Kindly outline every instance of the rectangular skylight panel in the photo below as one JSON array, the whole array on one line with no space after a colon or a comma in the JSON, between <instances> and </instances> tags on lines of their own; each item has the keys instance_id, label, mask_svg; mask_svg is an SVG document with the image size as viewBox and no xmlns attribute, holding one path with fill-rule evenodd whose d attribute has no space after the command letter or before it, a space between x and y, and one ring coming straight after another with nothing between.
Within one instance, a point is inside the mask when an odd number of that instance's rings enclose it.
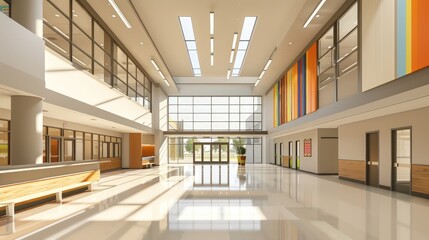
<instances>
[{"instance_id":1,"label":"rectangular skylight panel","mask_svg":"<svg viewBox=\"0 0 429 240\"><path fill-rule=\"evenodd\" d=\"M201 69L197 68L195 69L193 69L195 77L196 76L201 76L202 72L201 73Z\"/></svg>"},{"instance_id":2,"label":"rectangular skylight panel","mask_svg":"<svg viewBox=\"0 0 429 240\"><path fill-rule=\"evenodd\" d=\"M186 41L186 43L188 50L197 50L196 43L195 41Z\"/></svg>"},{"instance_id":3,"label":"rectangular skylight panel","mask_svg":"<svg viewBox=\"0 0 429 240\"><path fill-rule=\"evenodd\" d=\"M249 41L239 41L238 50L247 50L249 43Z\"/></svg>"},{"instance_id":4,"label":"rectangular skylight panel","mask_svg":"<svg viewBox=\"0 0 429 240\"><path fill-rule=\"evenodd\" d=\"M243 63L246 52L247 51L242 50L238 50L236 54L235 62L234 65L234 69L239 68L237 69L241 68L241 67Z\"/></svg>"},{"instance_id":5,"label":"rectangular skylight panel","mask_svg":"<svg viewBox=\"0 0 429 240\"><path fill-rule=\"evenodd\" d=\"M192 21L191 17L179 17L179 18L181 25L183 34L186 41L193 40L195 40L194 32L193 30Z\"/></svg>"},{"instance_id":6,"label":"rectangular skylight panel","mask_svg":"<svg viewBox=\"0 0 429 240\"><path fill-rule=\"evenodd\" d=\"M238 68L234 68L232 72L232 76L235 77L237 77L239 75L240 69Z\"/></svg>"},{"instance_id":7,"label":"rectangular skylight panel","mask_svg":"<svg viewBox=\"0 0 429 240\"><path fill-rule=\"evenodd\" d=\"M240 38L240 40L245 40L250 41L251 37L253 33L253 32L257 17L245 17L242 32Z\"/></svg>"},{"instance_id":8,"label":"rectangular skylight panel","mask_svg":"<svg viewBox=\"0 0 429 240\"><path fill-rule=\"evenodd\" d=\"M190 50L189 53L190 58L191 62L192 68L196 69L200 68L200 66L198 58L198 54L196 50Z\"/></svg>"}]
</instances>

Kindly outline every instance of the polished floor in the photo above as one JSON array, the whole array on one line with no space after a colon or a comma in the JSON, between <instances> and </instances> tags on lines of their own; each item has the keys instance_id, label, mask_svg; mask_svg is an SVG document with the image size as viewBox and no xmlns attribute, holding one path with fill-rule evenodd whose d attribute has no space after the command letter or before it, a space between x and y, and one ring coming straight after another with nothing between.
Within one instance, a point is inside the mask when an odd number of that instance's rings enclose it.
<instances>
[{"instance_id":1,"label":"polished floor","mask_svg":"<svg viewBox=\"0 0 429 240\"><path fill-rule=\"evenodd\" d=\"M135 170L124 170L105 173L93 192L87 192L67 197L62 205L53 202L18 212L14 220L4 216L0 216L0 239L112 239L201 239L205 240L252 239L393 239L429 239L429 200L339 180L336 176L318 176L270 165L248 165L242 167L232 165L173 165L149 169Z\"/></svg>"}]
</instances>

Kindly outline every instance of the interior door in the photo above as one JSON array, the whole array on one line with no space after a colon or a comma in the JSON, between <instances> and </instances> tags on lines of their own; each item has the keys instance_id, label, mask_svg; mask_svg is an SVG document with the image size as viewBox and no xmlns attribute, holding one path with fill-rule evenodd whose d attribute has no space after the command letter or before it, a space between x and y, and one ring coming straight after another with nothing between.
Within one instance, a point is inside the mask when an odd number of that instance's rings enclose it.
<instances>
[{"instance_id":1,"label":"interior door","mask_svg":"<svg viewBox=\"0 0 429 240\"><path fill-rule=\"evenodd\" d=\"M74 152L75 147L74 140L72 139L64 139L64 161L74 161L75 159L74 155L75 156Z\"/></svg>"},{"instance_id":2,"label":"interior door","mask_svg":"<svg viewBox=\"0 0 429 240\"><path fill-rule=\"evenodd\" d=\"M296 141L295 157L295 169L299 170L300 168L300 141L298 141L300 140Z\"/></svg>"},{"instance_id":3,"label":"interior door","mask_svg":"<svg viewBox=\"0 0 429 240\"><path fill-rule=\"evenodd\" d=\"M411 146L412 142L411 137L411 129L399 129L392 131L392 148L393 152L392 157L392 179L393 177L392 186L393 190L399 192L410 194L411 192L411 167L412 161Z\"/></svg>"},{"instance_id":4,"label":"interior door","mask_svg":"<svg viewBox=\"0 0 429 240\"><path fill-rule=\"evenodd\" d=\"M274 164L277 165L277 143L275 143L274 146Z\"/></svg>"},{"instance_id":5,"label":"interior door","mask_svg":"<svg viewBox=\"0 0 429 240\"><path fill-rule=\"evenodd\" d=\"M201 164L203 161L203 152L202 147L203 145L198 143L194 143L193 146L193 155L194 163L197 164Z\"/></svg>"},{"instance_id":6,"label":"interior door","mask_svg":"<svg viewBox=\"0 0 429 240\"><path fill-rule=\"evenodd\" d=\"M61 139L59 138L50 137L49 144L50 142L50 149L49 162L53 163L62 161L61 160Z\"/></svg>"},{"instance_id":7,"label":"interior door","mask_svg":"<svg viewBox=\"0 0 429 240\"><path fill-rule=\"evenodd\" d=\"M287 167L292 168L293 163L292 158L293 152L292 154L293 150L293 143L291 140L288 145L289 145L288 148L289 165L289 166Z\"/></svg>"},{"instance_id":8,"label":"interior door","mask_svg":"<svg viewBox=\"0 0 429 240\"><path fill-rule=\"evenodd\" d=\"M227 143L223 143L225 144L220 144L219 153L220 151L220 162L223 163L229 163L229 144Z\"/></svg>"},{"instance_id":9,"label":"interior door","mask_svg":"<svg viewBox=\"0 0 429 240\"><path fill-rule=\"evenodd\" d=\"M367 185L373 186L375 187L379 187L379 134L378 132L375 132L371 133L367 133L366 136L366 181Z\"/></svg>"},{"instance_id":10,"label":"interior door","mask_svg":"<svg viewBox=\"0 0 429 240\"><path fill-rule=\"evenodd\" d=\"M279 152L279 160L277 165L281 166L282 165L283 151L283 143L280 143Z\"/></svg>"}]
</instances>

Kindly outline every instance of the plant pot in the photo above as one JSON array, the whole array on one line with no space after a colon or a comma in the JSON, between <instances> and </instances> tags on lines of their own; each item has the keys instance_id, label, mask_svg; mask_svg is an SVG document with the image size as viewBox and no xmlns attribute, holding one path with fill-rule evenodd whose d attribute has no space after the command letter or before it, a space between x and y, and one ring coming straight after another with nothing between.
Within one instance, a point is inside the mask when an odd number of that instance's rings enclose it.
<instances>
[{"instance_id":1,"label":"plant pot","mask_svg":"<svg viewBox=\"0 0 429 240\"><path fill-rule=\"evenodd\" d=\"M236 157L238 158L238 163L239 165L243 165L244 167L246 160L246 156L240 156Z\"/></svg>"}]
</instances>

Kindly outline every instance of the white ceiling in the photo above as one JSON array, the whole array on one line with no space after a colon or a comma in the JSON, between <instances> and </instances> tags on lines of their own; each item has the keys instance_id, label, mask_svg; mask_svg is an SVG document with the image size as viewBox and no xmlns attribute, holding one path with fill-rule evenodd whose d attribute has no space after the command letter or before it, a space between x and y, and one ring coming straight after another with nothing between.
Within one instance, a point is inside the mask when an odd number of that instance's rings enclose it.
<instances>
[{"instance_id":1,"label":"white ceiling","mask_svg":"<svg viewBox=\"0 0 429 240\"><path fill-rule=\"evenodd\" d=\"M269 69L258 86L254 90L254 94L263 94L281 75L297 56L308 44L346 0L333 0L327 1L320 11L320 17L314 19L307 29L301 28L320 0L233 0L227 1L205 0L183 0L179 1L157 0L131 0L127 1L115 0L133 28L127 29L119 17L113 18L111 14L116 14L107 0L87 0L145 69L154 81L155 79L169 95L179 93L174 84L168 88L149 61L154 58L169 81L173 78L179 83L232 83L241 83L254 84L274 50L273 61ZM232 41L234 32L241 33L244 16L257 16L258 18L252 39L243 66L240 77L226 80L227 69L232 69L233 64L229 63ZM192 18L202 73L203 77L193 77L192 69L178 19L179 16L188 16ZM215 12L215 65L210 67L210 54L209 15L211 11ZM138 16L142 21L144 26L140 23Z\"/></svg>"}]
</instances>

